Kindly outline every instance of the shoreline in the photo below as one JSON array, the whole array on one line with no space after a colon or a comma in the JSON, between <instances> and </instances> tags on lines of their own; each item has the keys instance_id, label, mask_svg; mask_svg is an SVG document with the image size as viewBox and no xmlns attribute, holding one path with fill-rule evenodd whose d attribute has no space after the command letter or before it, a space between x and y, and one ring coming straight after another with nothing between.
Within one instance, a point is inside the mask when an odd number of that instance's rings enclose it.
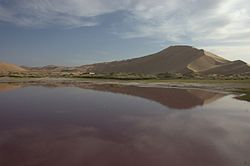
<instances>
[{"instance_id":1,"label":"shoreline","mask_svg":"<svg viewBox=\"0 0 250 166\"><path fill-rule=\"evenodd\" d=\"M104 79L82 78L53 78L49 77L41 78L17 78L5 77L1 77L0 79L0 83L21 84L76 84L83 83L106 84L112 84L129 85L136 86L145 87L178 88L182 88L203 89L221 91L231 91L239 89L250 89L250 80L194 80L190 79L186 80L181 79L169 80L126 80L108 79Z\"/></svg>"},{"instance_id":2,"label":"shoreline","mask_svg":"<svg viewBox=\"0 0 250 166\"><path fill-rule=\"evenodd\" d=\"M84 84L115 85L133 86L142 87L168 88L185 89L195 89L208 91L235 95L235 98L246 101L250 102L250 80L190 80L192 79L185 80L181 79L169 80L126 80L104 79L82 78L54 78L50 77L38 78L20 78L4 77L0 77L0 84L16 84L20 85L21 84L25 86L38 86L36 85L43 86L75 86L79 85Z\"/></svg>"}]
</instances>

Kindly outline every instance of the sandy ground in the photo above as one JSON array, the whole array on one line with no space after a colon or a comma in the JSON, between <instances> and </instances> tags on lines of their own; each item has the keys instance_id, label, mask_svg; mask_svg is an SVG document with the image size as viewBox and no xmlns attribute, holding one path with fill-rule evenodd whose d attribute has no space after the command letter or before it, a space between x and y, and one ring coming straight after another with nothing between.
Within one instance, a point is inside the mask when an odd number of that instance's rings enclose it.
<instances>
[{"instance_id":1,"label":"sandy ground","mask_svg":"<svg viewBox=\"0 0 250 166\"><path fill-rule=\"evenodd\" d=\"M209 82L207 83L203 81L201 82L185 82L176 80L176 82L174 81L169 81L171 82L158 80L151 81L145 80L147 81L139 80L141 81L133 80L122 80L90 79L83 79L61 78L13 78L3 77L1 78L0 79L0 83L4 83L21 84L19 83L28 84L52 84L71 85L84 83L105 84L113 84L128 85L132 85L142 87L160 87L173 88L204 89L210 90L217 91L231 92L237 89L250 89L250 83L246 82L225 82L213 83Z\"/></svg>"}]
</instances>

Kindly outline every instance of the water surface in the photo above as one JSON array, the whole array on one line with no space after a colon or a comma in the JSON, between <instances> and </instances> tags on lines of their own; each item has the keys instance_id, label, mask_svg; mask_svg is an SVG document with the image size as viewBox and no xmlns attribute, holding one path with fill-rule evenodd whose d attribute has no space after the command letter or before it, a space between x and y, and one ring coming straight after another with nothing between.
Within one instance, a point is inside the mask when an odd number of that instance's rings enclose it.
<instances>
[{"instance_id":1,"label":"water surface","mask_svg":"<svg viewBox=\"0 0 250 166\"><path fill-rule=\"evenodd\" d=\"M234 96L200 90L174 89L127 86L82 84L75 86L54 87L34 86L6 84L0 84L0 165L7 166L103 166L140 166L184 166L250 166L250 103L233 99Z\"/></svg>"}]
</instances>

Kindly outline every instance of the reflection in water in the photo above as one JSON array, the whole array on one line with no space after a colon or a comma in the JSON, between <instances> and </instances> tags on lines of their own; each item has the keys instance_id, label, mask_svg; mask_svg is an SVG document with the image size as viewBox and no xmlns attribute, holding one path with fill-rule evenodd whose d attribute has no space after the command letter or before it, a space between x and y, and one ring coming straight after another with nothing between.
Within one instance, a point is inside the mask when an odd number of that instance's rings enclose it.
<instances>
[{"instance_id":1,"label":"reflection in water","mask_svg":"<svg viewBox=\"0 0 250 166\"><path fill-rule=\"evenodd\" d=\"M154 101L171 108L180 109L188 109L197 106L207 104L216 100L224 96L224 94L220 93L213 92L201 90L189 89L172 89L168 88L150 87L145 88L145 87L130 86L110 85L85 84L84 85L78 86L78 87L91 89L110 92L117 93L125 94L140 97Z\"/></svg>"},{"instance_id":2,"label":"reflection in water","mask_svg":"<svg viewBox=\"0 0 250 166\"><path fill-rule=\"evenodd\" d=\"M0 92L8 91L16 89L22 87L20 85L12 84L4 84L0 83Z\"/></svg>"},{"instance_id":3,"label":"reflection in water","mask_svg":"<svg viewBox=\"0 0 250 166\"><path fill-rule=\"evenodd\" d=\"M181 100L197 101L191 98L199 99L203 102L195 102L194 106L200 106L184 111L173 110L170 105L146 94L156 94L156 89L146 90L144 95L142 87L136 94L134 87L125 92L124 87L105 87L88 85L92 88L81 89L72 87L49 88L41 87L28 87L6 92L0 93L0 165L9 166L66 166L70 165L77 166L87 165L94 166L127 166L134 165L157 166L181 166L185 165L196 166L241 166L250 164L249 156L250 152L250 103L235 100L229 96L224 97L209 104L202 106L201 105L212 98L208 92L171 89L167 90L173 97L184 96ZM103 92L104 90L118 93L111 93ZM135 95L143 98L134 97L128 95ZM148 98L160 103L152 102ZM237 109L231 105L238 106Z\"/></svg>"},{"instance_id":4,"label":"reflection in water","mask_svg":"<svg viewBox=\"0 0 250 166\"><path fill-rule=\"evenodd\" d=\"M127 86L122 85L106 84L98 84L84 83L79 84L72 84L74 85L68 84L46 84L41 86L45 87L52 88L69 86L67 87L76 87L84 89L90 89L99 91L116 93L134 96L143 98L151 100L159 103L170 108L179 109L189 109L197 106L201 106L215 101L225 96L225 94L214 92L202 90L192 89L183 89L171 88L149 87ZM3 91L22 87L26 87L29 85L15 84L5 84L1 86L0 83L0 93L2 88Z\"/></svg>"}]
</instances>

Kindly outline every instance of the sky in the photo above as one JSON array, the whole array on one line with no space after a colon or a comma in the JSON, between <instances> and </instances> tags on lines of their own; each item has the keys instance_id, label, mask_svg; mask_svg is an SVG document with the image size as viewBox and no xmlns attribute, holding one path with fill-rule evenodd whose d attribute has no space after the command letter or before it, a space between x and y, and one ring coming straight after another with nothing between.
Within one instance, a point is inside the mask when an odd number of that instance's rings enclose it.
<instances>
[{"instance_id":1,"label":"sky","mask_svg":"<svg viewBox=\"0 0 250 166\"><path fill-rule=\"evenodd\" d=\"M27 66L62 65L73 66L92 63L125 59L142 56L157 52L171 45L189 45L210 51L231 60L241 59L250 64L250 6L248 0L0 0L0 61L3 61Z\"/></svg>"}]
</instances>

